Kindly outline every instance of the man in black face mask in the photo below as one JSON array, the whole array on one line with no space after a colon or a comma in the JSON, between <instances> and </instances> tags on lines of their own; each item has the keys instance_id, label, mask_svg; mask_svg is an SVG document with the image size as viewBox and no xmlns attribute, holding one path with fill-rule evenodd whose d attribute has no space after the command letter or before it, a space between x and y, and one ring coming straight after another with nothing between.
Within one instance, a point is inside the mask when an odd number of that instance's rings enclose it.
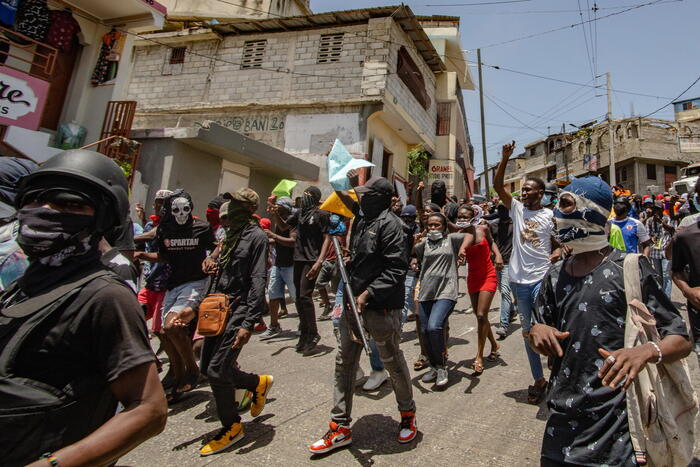
<instances>
[{"instance_id":1,"label":"man in black face mask","mask_svg":"<svg viewBox=\"0 0 700 467\"><path fill-rule=\"evenodd\" d=\"M403 223L390 209L393 190L391 183L383 177L372 177L363 187L358 187L356 172L351 171L348 176L355 191L362 196L358 205L346 192L336 192L343 202L355 215L350 241L351 258L348 268L351 289L356 297L358 312L362 313L367 331L376 343L382 361L390 376L401 416L401 422L397 439L401 443L409 443L416 437L415 410L410 376L403 353L399 348L401 331L401 311L404 301L404 285L408 264ZM358 333L357 324L346 302L340 325L340 346L336 357L335 376L334 405L331 414L330 428L327 434L308 448L313 454L322 454L352 443L352 435L350 430L354 379L363 347L352 337Z\"/></svg>"},{"instance_id":2,"label":"man in black face mask","mask_svg":"<svg viewBox=\"0 0 700 467\"><path fill-rule=\"evenodd\" d=\"M108 465L164 428L167 408L164 395L158 380L154 354L150 346L141 309L132 291L101 263L98 243L106 231L120 224L128 211L127 182L119 166L104 155L90 151L76 150L61 153L48 160L42 167L21 180L15 202L18 209L19 233L17 241L29 258L30 264L23 277L11 285L0 297L0 371L3 383L0 387L2 406L0 455L3 465ZM126 409L115 415L118 400Z\"/></svg>"}]
</instances>

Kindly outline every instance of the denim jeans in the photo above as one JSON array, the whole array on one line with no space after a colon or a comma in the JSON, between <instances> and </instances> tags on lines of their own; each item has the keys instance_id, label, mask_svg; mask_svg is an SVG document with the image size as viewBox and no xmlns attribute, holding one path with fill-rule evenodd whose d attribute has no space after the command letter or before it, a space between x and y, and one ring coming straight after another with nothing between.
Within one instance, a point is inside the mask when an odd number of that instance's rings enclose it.
<instances>
[{"instance_id":1,"label":"denim jeans","mask_svg":"<svg viewBox=\"0 0 700 467\"><path fill-rule=\"evenodd\" d=\"M385 368L381 360L376 342L371 338L369 338L370 354L370 364L373 371L383 371ZM344 281L340 278L337 290L335 302L339 307L343 302L344 290L345 286ZM341 323L341 317L334 318L332 320L333 327L339 330Z\"/></svg>"},{"instance_id":2,"label":"denim jeans","mask_svg":"<svg viewBox=\"0 0 700 467\"><path fill-rule=\"evenodd\" d=\"M655 271L659 276L661 280L662 284L662 289L666 295L670 298L672 291L671 265L671 261L665 258L653 258L651 261L653 267Z\"/></svg>"},{"instance_id":3,"label":"denim jeans","mask_svg":"<svg viewBox=\"0 0 700 467\"><path fill-rule=\"evenodd\" d=\"M513 305L512 300L512 292L510 287L509 274L509 265L505 264L503 269L497 272L499 293L501 294L500 315L500 322L501 326L507 329L510 323L510 316Z\"/></svg>"},{"instance_id":4,"label":"denim jeans","mask_svg":"<svg viewBox=\"0 0 700 467\"><path fill-rule=\"evenodd\" d=\"M512 292L516 299L518 304L517 308L520 318L523 332L529 332L533 324L533 311L535 304L541 285L541 281L530 284L521 284L511 283L510 285ZM540 380L543 376L543 369L540 357L529 345L527 338L523 337L530 367L532 375L535 381Z\"/></svg>"},{"instance_id":5,"label":"denim jeans","mask_svg":"<svg viewBox=\"0 0 700 467\"><path fill-rule=\"evenodd\" d=\"M415 404L413 397L411 378L403 353L400 348L400 309L388 310L366 309L363 314L365 327L369 335L375 343L380 357L390 377L399 411L415 411ZM363 351L362 346L351 338L351 329L357 326L350 312L346 311L341 316L339 329L340 335L340 345L336 356L335 367L334 406L331 412L332 420L341 425L346 426L350 425L356 373L360 358Z\"/></svg>"},{"instance_id":6,"label":"denim jeans","mask_svg":"<svg viewBox=\"0 0 700 467\"><path fill-rule=\"evenodd\" d=\"M401 322L402 326L406 323L409 314L414 311L414 297L415 289L417 281L417 276L412 274L407 274L405 281L405 285L404 306L401 313Z\"/></svg>"},{"instance_id":7,"label":"denim jeans","mask_svg":"<svg viewBox=\"0 0 700 467\"><path fill-rule=\"evenodd\" d=\"M419 314L420 324L420 328L426 348L431 366L435 368L445 366L445 338L444 329L448 319L456 304L456 300L441 299L437 300L420 302Z\"/></svg>"}]
</instances>

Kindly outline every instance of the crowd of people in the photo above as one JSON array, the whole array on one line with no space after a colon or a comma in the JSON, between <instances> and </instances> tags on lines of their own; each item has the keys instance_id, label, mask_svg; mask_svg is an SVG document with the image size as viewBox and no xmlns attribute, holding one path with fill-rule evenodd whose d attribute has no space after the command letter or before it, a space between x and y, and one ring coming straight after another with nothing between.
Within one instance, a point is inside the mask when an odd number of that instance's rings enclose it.
<instances>
[{"instance_id":1,"label":"crowd of people","mask_svg":"<svg viewBox=\"0 0 700 467\"><path fill-rule=\"evenodd\" d=\"M504 186L505 166L516 144L505 145L494 181L497 198L457 199L440 180L427 189L421 181L402 202L389 180L374 175L362 184L356 170L347 173L352 191L334 191L341 209L322 210L322 191L312 184L297 197L270 194L264 199L249 187L221 194L207 204L206 219L196 217L191 196L183 189L157 191L150 216L137 204L134 224L129 219L128 185L118 166L105 156L85 150L65 151L38 167L24 159L0 158L0 429L10 437L0 444L7 465L108 465L165 427L168 404L176 404L199 385L209 384L222 429L198 449L201 457L219 453L238 443L245 435L241 415L248 410L253 418L262 413L275 378L240 367L239 356L252 337L268 341L282 336L289 296L298 316L296 352L303 358L314 354L321 339L318 326L328 319L336 337L333 400L328 431L308 448L314 456L352 444L352 405L355 387L365 379L359 364L367 337L372 371L362 389L374 392L390 379L399 413L396 442L412 443L418 431L411 373L401 348L403 329L414 321L421 353L411 368L438 391L449 385L449 320L462 293L467 293L476 322L477 342L471 369L476 377L485 371L485 362L501 359L500 340L507 338L518 316L532 379L526 394L531 405L547 400L550 416L543 436L542 465L637 465L646 461L628 422L627 390L647 365L673 363L700 349L700 184L686 196L636 196L593 176L574 179L565 187L529 177L515 195ZM626 347L625 333L630 297L624 276L631 267L639 271L640 301L653 315L659 340ZM200 328L202 302L211 299L225 309L223 327L213 334ZM671 299L673 283L687 300L688 326ZM489 314L496 293L500 295L499 321L492 326ZM549 379L540 357L548 356ZM167 372L157 355L167 354Z\"/></svg>"}]
</instances>

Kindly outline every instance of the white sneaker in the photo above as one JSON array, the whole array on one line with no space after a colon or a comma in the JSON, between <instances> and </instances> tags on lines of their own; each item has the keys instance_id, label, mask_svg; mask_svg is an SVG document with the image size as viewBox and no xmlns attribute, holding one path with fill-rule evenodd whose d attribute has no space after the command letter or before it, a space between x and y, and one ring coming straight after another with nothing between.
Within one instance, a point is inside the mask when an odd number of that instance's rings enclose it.
<instances>
[{"instance_id":1,"label":"white sneaker","mask_svg":"<svg viewBox=\"0 0 700 467\"><path fill-rule=\"evenodd\" d=\"M365 376L364 372L362 368L363 367L358 366L355 379L355 385L359 385L362 381L362 380Z\"/></svg>"},{"instance_id":2,"label":"white sneaker","mask_svg":"<svg viewBox=\"0 0 700 467\"><path fill-rule=\"evenodd\" d=\"M379 371L373 370L367 380L364 384L362 389L365 391L373 391L378 389L388 378L387 372L383 370Z\"/></svg>"},{"instance_id":3,"label":"white sneaker","mask_svg":"<svg viewBox=\"0 0 700 467\"><path fill-rule=\"evenodd\" d=\"M441 387L447 385L448 381L448 373L446 369L447 368L438 368L437 370L436 381L436 386Z\"/></svg>"},{"instance_id":4,"label":"white sneaker","mask_svg":"<svg viewBox=\"0 0 700 467\"><path fill-rule=\"evenodd\" d=\"M435 368L431 367L430 368L422 377L421 380L424 383L429 383L435 381L437 377L437 371Z\"/></svg>"}]
</instances>

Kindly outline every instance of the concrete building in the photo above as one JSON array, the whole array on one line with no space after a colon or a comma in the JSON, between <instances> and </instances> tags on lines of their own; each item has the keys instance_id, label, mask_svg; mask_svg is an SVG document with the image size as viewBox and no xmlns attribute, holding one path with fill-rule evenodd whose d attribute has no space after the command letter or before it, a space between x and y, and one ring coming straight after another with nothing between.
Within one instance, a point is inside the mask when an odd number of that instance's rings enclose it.
<instances>
[{"instance_id":1,"label":"concrete building","mask_svg":"<svg viewBox=\"0 0 700 467\"><path fill-rule=\"evenodd\" d=\"M613 120L616 182L635 193L660 192L667 191L678 178L680 168L697 161L700 154L681 151L678 138L700 133L699 124L635 117ZM589 174L600 175L604 180L609 181L609 139L607 121L573 133L557 134L526 144L524 153L517 157L521 160L506 175L507 179L538 177L546 181L556 181L562 186L566 185L568 178Z\"/></svg>"},{"instance_id":2,"label":"concrete building","mask_svg":"<svg viewBox=\"0 0 700 467\"><path fill-rule=\"evenodd\" d=\"M326 155L335 139L340 139L354 156L370 160L377 166L371 171L400 183L409 181L406 152L420 144L436 160L451 168L453 193L461 197L467 193L465 174L471 167L469 158L464 156L470 146L461 89L473 89L466 60L444 60L445 55L461 55L459 43L459 17L416 17L407 6L321 13L294 17L253 20L242 19L189 29L151 34L136 42L129 96L138 103L134 127L139 129L161 131L168 128L206 128L215 123L321 168L317 183L327 195ZM221 176L219 190L231 189L227 177ZM162 156L144 153L144 158ZM222 158L221 173L226 171Z\"/></svg>"},{"instance_id":3,"label":"concrete building","mask_svg":"<svg viewBox=\"0 0 700 467\"><path fill-rule=\"evenodd\" d=\"M696 97L698 98L686 99L673 102L675 115L675 120L679 122L695 122L700 121L700 97Z\"/></svg>"},{"instance_id":4,"label":"concrete building","mask_svg":"<svg viewBox=\"0 0 700 467\"><path fill-rule=\"evenodd\" d=\"M167 9L155 0L66 0L58 3L49 2L39 16L46 16L50 32L55 18L60 18L70 25L64 28L58 38L49 34L30 37L0 26L0 44L7 55L0 67L0 79L24 96L23 102L3 101L7 111L0 117L0 154L27 157L41 163L64 148L75 147L96 142L117 127L121 135L128 136L129 111L132 103L121 105L109 105L110 101L122 101L125 97L132 64L132 46L137 33L162 29ZM61 125L69 125L77 131L72 141L56 140ZM122 111L120 121L109 120L110 112ZM104 73L98 73L98 61L104 66ZM108 119L112 124L109 128L102 126Z\"/></svg>"},{"instance_id":5,"label":"concrete building","mask_svg":"<svg viewBox=\"0 0 700 467\"><path fill-rule=\"evenodd\" d=\"M309 0L238 0L230 2L225 2L217 0L163 0L162 2L168 9L168 21L172 22L183 21L198 21L216 19L220 21L227 21L233 18L260 19L311 14Z\"/></svg>"}]
</instances>

